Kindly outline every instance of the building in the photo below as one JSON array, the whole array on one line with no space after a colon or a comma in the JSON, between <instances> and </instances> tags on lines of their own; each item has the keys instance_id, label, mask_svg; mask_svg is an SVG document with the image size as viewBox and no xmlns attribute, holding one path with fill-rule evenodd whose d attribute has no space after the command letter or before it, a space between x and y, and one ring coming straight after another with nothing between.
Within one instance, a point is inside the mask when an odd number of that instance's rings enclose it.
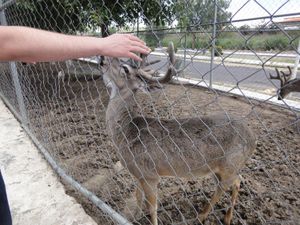
<instances>
[{"instance_id":1,"label":"building","mask_svg":"<svg viewBox=\"0 0 300 225\"><path fill-rule=\"evenodd\" d=\"M300 30L300 17L293 17L289 18L286 18L281 21L277 22L276 24L282 28L282 29L287 30Z\"/></svg>"}]
</instances>

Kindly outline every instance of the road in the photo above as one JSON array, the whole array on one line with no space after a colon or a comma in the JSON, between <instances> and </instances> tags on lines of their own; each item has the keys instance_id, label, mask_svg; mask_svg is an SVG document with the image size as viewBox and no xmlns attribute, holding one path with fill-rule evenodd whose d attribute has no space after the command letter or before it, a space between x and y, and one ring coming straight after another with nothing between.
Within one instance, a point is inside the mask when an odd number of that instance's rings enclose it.
<instances>
[{"instance_id":1,"label":"road","mask_svg":"<svg viewBox=\"0 0 300 225\"><path fill-rule=\"evenodd\" d=\"M267 68L263 71L262 67L257 67L238 64L231 64L229 63L224 65L219 63L220 64L213 64L213 84L220 84L228 86L233 86L238 84L241 87L255 90L266 93L274 92L279 85L279 80L269 80L269 73L275 74L275 68ZM203 79L208 82L210 75L210 63L206 62L194 61L186 60L186 65L183 76L191 78ZM163 70L165 70L167 66L167 61L166 57L156 56L151 55L149 60L161 59L161 62L154 65L153 64L153 68Z\"/></svg>"},{"instance_id":2,"label":"road","mask_svg":"<svg viewBox=\"0 0 300 225\"><path fill-rule=\"evenodd\" d=\"M252 66L244 64L240 64L226 63L223 64L219 63L213 64L213 84L217 84L219 85L233 87L238 85L242 89L249 89L256 92L274 95L276 91L279 86L279 80L269 80L269 74L275 75L275 67L266 67L264 71L261 66ZM205 80L207 84L209 84L210 72L210 65L209 61L205 61L193 60L187 59L185 68L184 73L180 76L187 78L194 78L202 80ZM156 64L151 66L154 70L166 71L168 65L166 56L159 56L151 54L152 55L148 56L149 61L160 59L161 61ZM300 101L300 93L292 93L286 98L295 98ZM298 71L297 77L299 77L299 73Z\"/></svg>"}]
</instances>

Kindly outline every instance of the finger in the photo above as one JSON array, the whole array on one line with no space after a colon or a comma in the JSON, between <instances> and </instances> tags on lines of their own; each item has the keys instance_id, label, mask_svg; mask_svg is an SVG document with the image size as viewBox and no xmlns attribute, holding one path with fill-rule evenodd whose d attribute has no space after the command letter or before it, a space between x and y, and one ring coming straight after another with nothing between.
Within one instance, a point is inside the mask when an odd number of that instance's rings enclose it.
<instances>
[{"instance_id":1,"label":"finger","mask_svg":"<svg viewBox=\"0 0 300 225\"><path fill-rule=\"evenodd\" d=\"M149 54L149 50L138 46L132 46L130 49L131 52L136 52L144 54L147 54L145 55Z\"/></svg>"},{"instance_id":2,"label":"finger","mask_svg":"<svg viewBox=\"0 0 300 225\"><path fill-rule=\"evenodd\" d=\"M129 52L128 55L128 57L134 60L138 61L142 61L142 59L138 56L135 54L131 52Z\"/></svg>"},{"instance_id":3,"label":"finger","mask_svg":"<svg viewBox=\"0 0 300 225\"><path fill-rule=\"evenodd\" d=\"M144 44L146 43L139 38L133 35L128 35L128 36L130 40L139 42Z\"/></svg>"},{"instance_id":4,"label":"finger","mask_svg":"<svg viewBox=\"0 0 300 225\"><path fill-rule=\"evenodd\" d=\"M144 49L148 51L148 53L152 50L144 44L141 43L136 41L132 41L131 43L133 46L137 46Z\"/></svg>"}]
</instances>

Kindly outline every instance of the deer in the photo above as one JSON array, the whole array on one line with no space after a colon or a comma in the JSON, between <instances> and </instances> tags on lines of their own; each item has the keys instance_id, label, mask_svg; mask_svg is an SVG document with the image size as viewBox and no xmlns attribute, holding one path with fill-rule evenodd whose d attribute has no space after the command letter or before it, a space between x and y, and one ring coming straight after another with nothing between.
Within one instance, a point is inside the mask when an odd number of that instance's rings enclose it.
<instances>
[{"instance_id":1,"label":"deer","mask_svg":"<svg viewBox=\"0 0 300 225\"><path fill-rule=\"evenodd\" d=\"M138 211L142 210L143 201L145 203L150 217L151 225L158 225L157 209L158 211L157 194L160 177L177 177L190 179L196 177L203 177L212 174L218 185L210 201L198 215L198 219L202 224L214 206L228 189L232 187L231 206L227 211L224 220L226 225L230 224L233 216L233 212L237 199L241 181L239 173L256 148L256 138L251 129L241 119L220 114L191 118L169 119L161 119L138 115L135 111L137 104L135 96L139 90L148 94L163 88L163 84L170 82L176 74L175 64L176 60L173 43L170 43L168 49L168 69L164 75L146 67L154 63L144 61L138 65L130 65L115 58L107 58L102 64L103 80L110 96L106 112L106 121L107 131L115 147L121 163L135 178L137 182L136 197Z\"/></svg>"},{"instance_id":2,"label":"deer","mask_svg":"<svg viewBox=\"0 0 300 225\"><path fill-rule=\"evenodd\" d=\"M289 72L288 73L281 71L278 70L278 68L275 68L276 74L276 76L273 76L270 72L270 79L275 79L280 80L280 86L277 92L278 96L278 100L283 100L289 93L294 92L300 92L300 80L299 78L291 79L292 75L292 71L290 67L291 66L287 66Z\"/></svg>"}]
</instances>

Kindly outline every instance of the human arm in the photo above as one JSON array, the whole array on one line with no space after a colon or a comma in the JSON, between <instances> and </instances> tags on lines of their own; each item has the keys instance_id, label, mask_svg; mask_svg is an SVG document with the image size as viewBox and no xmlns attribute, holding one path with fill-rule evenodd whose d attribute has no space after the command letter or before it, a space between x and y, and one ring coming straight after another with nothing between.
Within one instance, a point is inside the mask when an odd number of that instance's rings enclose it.
<instances>
[{"instance_id":1,"label":"human arm","mask_svg":"<svg viewBox=\"0 0 300 225\"><path fill-rule=\"evenodd\" d=\"M93 56L98 55L102 55L114 57L125 57L132 58L136 60L141 60L134 52L148 54L150 50L143 41L132 35L124 34L117 34L104 38L100 38L83 36L67 35L25 27L11 26L0 26L0 61L15 61L32 62L55 61L62 61L68 59Z\"/></svg>"}]
</instances>

